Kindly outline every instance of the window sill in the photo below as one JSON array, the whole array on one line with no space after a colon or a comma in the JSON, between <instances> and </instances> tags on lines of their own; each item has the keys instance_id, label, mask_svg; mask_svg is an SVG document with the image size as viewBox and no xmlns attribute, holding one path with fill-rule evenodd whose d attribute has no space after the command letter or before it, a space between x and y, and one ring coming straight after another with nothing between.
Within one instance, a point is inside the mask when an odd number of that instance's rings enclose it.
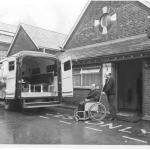
<instances>
[{"instance_id":1,"label":"window sill","mask_svg":"<svg viewBox=\"0 0 150 150\"><path fill-rule=\"evenodd\" d=\"M91 89L91 87L89 86L74 86L73 89Z\"/></svg>"}]
</instances>

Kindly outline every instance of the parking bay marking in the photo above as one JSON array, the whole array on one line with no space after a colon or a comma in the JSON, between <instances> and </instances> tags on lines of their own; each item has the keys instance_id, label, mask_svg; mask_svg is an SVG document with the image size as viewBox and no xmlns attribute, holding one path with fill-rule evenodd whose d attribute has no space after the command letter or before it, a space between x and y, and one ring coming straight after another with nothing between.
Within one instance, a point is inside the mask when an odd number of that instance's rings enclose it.
<instances>
[{"instance_id":1,"label":"parking bay marking","mask_svg":"<svg viewBox=\"0 0 150 150\"><path fill-rule=\"evenodd\" d=\"M136 141L145 143L146 144L149 142L138 139L126 136L121 136L124 138Z\"/></svg>"},{"instance_id":2,"label":"parking bay marking","mask_svg":"<svg viewBox=\"0 0 150 150\"><path fill-rule=\"evenodd\" d=\"M54 114L46 113L46 115L51 116L55 115Z\"/></svg>"},{"instance_id":3,"label":"parking bay marking","mask_svg":"<svg viewBox=\"0 0 150 150\"><path fill-rule=\"evenodd\" d=\"M49 118L44 116L40 116L40 117L45 119L49 119Z\"/></svg>"},{"instance_id":4,"label":"parking bay marking","mask_svg":"<svg viewBox=\"0 0 150 150\"><path fill-rule=\"evenodd\" d=\"M102 132L102 130L97 129L89 127L85 127L85 128L96 131Z\"/></svg>"},{"instance_id":5,"label":"parking bay marking","mask_svg":"<svg viewBox=\"0 0 150 150\"><path fill-rule=\"evenodd\" d=\"M72 124L72 123L60 120L59 122L67 124Z\"/></svg>"}]
</instances>

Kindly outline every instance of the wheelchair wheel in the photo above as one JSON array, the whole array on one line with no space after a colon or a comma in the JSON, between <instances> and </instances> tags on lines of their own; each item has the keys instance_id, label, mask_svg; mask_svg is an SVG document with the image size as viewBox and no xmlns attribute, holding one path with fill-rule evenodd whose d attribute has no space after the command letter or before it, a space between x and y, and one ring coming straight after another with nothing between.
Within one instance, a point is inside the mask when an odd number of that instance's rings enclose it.
<instances>
[{"instance_id":1,"label":"wheelchair wheel","mask_svg":"<svg viewBox=\"0 0 150 150\"><path fill-rule=\"evenodd\" d=\"M101 103L96 103L92 105L89 109L89 113L90 117L89 115L90 119L92 119L94 121L100 121L104 119L106 115L106 107Z\"/></svg>"}]
</instances>

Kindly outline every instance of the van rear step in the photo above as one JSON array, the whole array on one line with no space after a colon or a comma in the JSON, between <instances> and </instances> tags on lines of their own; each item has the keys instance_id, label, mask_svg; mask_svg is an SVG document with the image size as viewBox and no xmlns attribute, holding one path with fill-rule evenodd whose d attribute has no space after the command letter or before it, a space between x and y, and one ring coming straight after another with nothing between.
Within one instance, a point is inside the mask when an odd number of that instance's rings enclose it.
<instances>
[{"instance_id":1,"label":"van rear step","mask_svg":"<svg viewBox=\"0 0 150 150\"><path fill-rule=\"evenodd\" d=\"M32 108L45 107L56 106L60 105L60 101L52 101L50 102L36 102L24 103L24 108Z\"/></svg>"}]
</instances>

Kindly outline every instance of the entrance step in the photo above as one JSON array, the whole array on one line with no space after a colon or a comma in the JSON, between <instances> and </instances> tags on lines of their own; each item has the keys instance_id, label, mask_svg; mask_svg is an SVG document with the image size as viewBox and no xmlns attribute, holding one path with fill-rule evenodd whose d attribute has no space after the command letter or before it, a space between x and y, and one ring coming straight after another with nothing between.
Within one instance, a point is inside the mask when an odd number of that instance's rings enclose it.
<instances>
[{"instance_id":1,"label":"entrance step","mask_svg":"<svg viewBox=\"0 0 150 150\"><path fill-rule=\"evenodd\" d=\"M136 114L138 113L130 112L118 112L117 115L118 120L120 120L132 122L137 122L141 120L141 117Z\"/></svg>"}]
</instances>

